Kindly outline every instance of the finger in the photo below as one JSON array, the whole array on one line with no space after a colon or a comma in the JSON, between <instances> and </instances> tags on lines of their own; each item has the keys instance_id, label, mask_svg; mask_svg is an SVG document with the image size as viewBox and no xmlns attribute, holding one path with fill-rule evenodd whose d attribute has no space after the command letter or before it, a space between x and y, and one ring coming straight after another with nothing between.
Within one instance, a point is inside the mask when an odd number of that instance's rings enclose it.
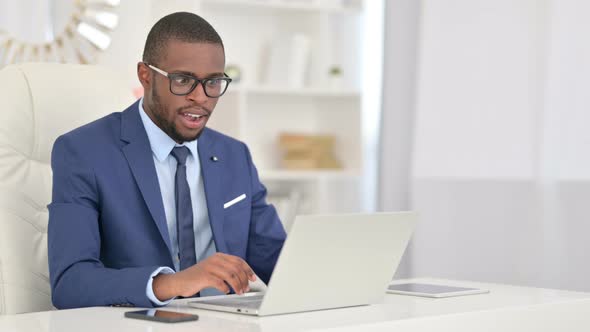
<instances>
[{"instance_id":1,"label":"finger","mask_svg":"<svg viewBox=\"0 0 590 332\"><path fill-rule=\"evenodd\" d=\"M230 273L229 278L234 279L238 279L239 285L240 283L240 288L233 288L237 292L243 292L247 291L248 287L248 280L250 280L250 274L251 270L249 266L240 258L235 256L225 255L220 262L223 266L224 269Z\"/></svg>"},{"instance_id":2,"label":"finger","mask_svg":"<svg viewBox=\"0 0 590 332\"><path fill-rule=\"evenodd\" d=\"M246 280L256 281L254 280L256 280L254 271L252 269L244 260L236 256L229 256L227 259L233 262L232 263L237 265L239 269L243 272Z\"/></svg>"},{"instance_id":3,"label":"finger","mask_svg":"<svg viewBox=\"0 0 590 332\"><path fill-rule=\"evenodd\" d=\"M236 283L236 287L232 286L236 292L236 293L241 294L247 291L248 284L248 280L246 274L241 270L235 266L230 266L227 271L230 275L231 280L235 282Z\"/></svg>"},{"instance_id":4,"label":"finger","mask_svg":"<svg viewBox=\"0 0 590 332\"><path fill-rule=\"evenodd\" d=\"M216 280L212 285L213 288L217 289L225 294L228 294L230 291L230 289L227 283L220 279L216 279Z\"/></svg>"},{"instance_id":5,"label":"finger","mask_svg":"<svg viewBox=\"0 0 590 332\"><path fill-rule=\"evenodd\" d=\"M221 254L220 253L219 258L224 261L228 261L232 263L233 264L238 265L243 269L249 273L247 274L252 274L254 273L251 268L241 257L225 254Z\"/></svg>"},{"instance_id":6,"label":"finger","mask_svg":"<svg viewBox=\"0 0 590 332\"><path fill-rule=\"evenodd\" d=\"M235 273L228 271L224 271L227 272L226 276L224 279L227 284L231 286L235 293L240 295L244 293L246 287L239 278L236 273Z\"/></svg>"},{"instance_id":7,"label":"finger","mask_svg":"<svg viewBox=\"0 0 590 332\"><path fill-rule=\"evenodd\" d=\"M239 275L239 270L230 264L222 262L217 262L219 263L211 267L209 272L217 279L221 280L225 282L238 294L242 294L247 286L247 280L245 284L240 278Z\"/></svg>"},{"instance_id":8,"label":"finger","mask_svg":"<svg viewBox=\"0 0 590 332\"><path fill-rule=\"evenodd\" d=\"M221 256L216 254L197 264L199 267L199 269L203 275L203 278L206 284L205 287L212 287L224 292L224 293L228 293L230 289L228 285L234 289L239 289L237 284L229 279L229 284L225 282L231 275L224 271L226 270L224 259Z\"/></svg>"},{"instance_id":9,"label":"finger","mask_svg":"<svg viewBox=\"0 0 590 332\"><path fill-rule=\"evenodd\" d=\"M232 260L231 260L230 264L232 264L231 268L233 271L237 271L237 276L240 280L241 285L243 286L242 290L247 293L248 289L249 281L251 277L251 270L247 264L243 261L240 259L234 259Z\"/></svg>"}]
</instances>

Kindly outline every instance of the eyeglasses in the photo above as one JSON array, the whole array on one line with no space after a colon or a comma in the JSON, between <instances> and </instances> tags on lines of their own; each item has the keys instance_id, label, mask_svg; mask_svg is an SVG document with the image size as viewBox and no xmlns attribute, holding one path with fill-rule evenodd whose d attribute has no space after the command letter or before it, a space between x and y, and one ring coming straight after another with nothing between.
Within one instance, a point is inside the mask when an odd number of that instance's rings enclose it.
<instances>
[{"instance_id":1,"label":"eyeglasses","mask_svg":"<svg viewBox=\"0 0 590 332\"><path fill-rule=\"evenodd\" d=\"M224 77L214 78L199 79L191 75L176 73L169 73L154 66L149 64L145 64L151 69L168 78L170 82L170 92L175 95L182 96L190 94L200 82L203 87L204 92L207 97L213 98L217 98L223 95L226 91L232 79L230 78L224 73Z\"/></svg>"}]
</instances>

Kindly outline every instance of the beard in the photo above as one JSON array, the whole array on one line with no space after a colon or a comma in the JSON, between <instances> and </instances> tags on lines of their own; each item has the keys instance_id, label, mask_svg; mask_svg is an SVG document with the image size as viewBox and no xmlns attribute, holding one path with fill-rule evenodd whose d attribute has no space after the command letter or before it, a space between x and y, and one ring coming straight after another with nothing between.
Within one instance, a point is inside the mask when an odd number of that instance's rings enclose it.
<instances>
[{"instance_id":1,"label":"beard","mask_svg":"<svg viewBox=\"0 0 590 332\"><path fill-rule=\"evenodd\" d=\"M166 133L170 137L176 142L180 143L185 142L192 141L198 138L200 132L192 136L184 136L177 130L176 126L173 121L167 120L165 116L164 106L163 106L159 95L155 88L155 85L152 85L151 91L152 95L152 114L154 118L156 125Z\"/></svg>"}]
</instances>

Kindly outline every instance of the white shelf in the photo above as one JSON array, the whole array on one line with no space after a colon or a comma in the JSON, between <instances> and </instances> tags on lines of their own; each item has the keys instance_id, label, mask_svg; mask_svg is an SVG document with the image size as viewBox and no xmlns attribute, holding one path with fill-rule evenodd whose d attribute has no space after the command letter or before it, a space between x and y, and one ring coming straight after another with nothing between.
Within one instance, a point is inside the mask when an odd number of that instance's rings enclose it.
<instances>
[{"instance_id":1,"label":"white shelf","mask_svg":"<svg viewBox=\"0 0 590 332\"><path fill-rule=\"evenodd\" d=\"M266 180L302 181L303 180L322 180L355 179L359 177L359 172L355 172L348 170L288 170L278 169L272 170L261 170L259 171L261 179Z\"/></svg>"},{"instance_id":2,"label":"white shelf","mask_svg":"<svg viewBox=\"0 0 590 332\"><path fill-rule=\"evenodd\" d=\"M203 0L203 4L209 7L221 7L226 8L230 6L235 9L246 9L250 8L259 9L286 10L285 11L293 10L315 12L353 13L359 13L361 8L354 6L345 6L336 4L334 5L329 3L332 1L302 1L292 0L288 1L284 0L251 0L247 1L241 0Z\"/></svg>"},{"instance_id":3,"label":"white shelf","mask_svg":"<svg viewBox=\"0 0 590 332\"><path fill-rule=\"evenodd\" d=\"M360 71L364 12L366 0L193 0L199 3L199 14L208 19L225 40L227 63L238 66L242 73L240 82L233 82L224 97L220 99L209 126L247 143L262 180L268 187L269 195L287 194L302 191L312 202L300 210L311 213L347 211L359 211L361 199L361 176L363 167L362 124L362 92L359 83L362 77ZM282 133L295 133L333 136L335 140L333 151L334 158L340 162L342 169L291 170L281 168L281 151L278 139ZM311 51L306 56L306 66L304 70L304 79L295 80L287 68L294 63L289 57L290 51L279 57L285 60L283 65L272 61L272 46L281 46L280 42L299 35L307 37ZM341 67L341 77L330 77L330 67ZM288 82L300 82L302 87L294 88Z\"/></svg>"},{"instance_id":4,"label":"white shelf","mask_svg":"<svg viewBox=\"0 0 590 332\"><path fill-rule=\"evenodd\" d=\"M289 88L283 87L261 86L242 86L238 84L229 87L228 93L241 93L250 94L273 95L303 96L306 97L350 97L357 98L361 96L360 91L351 89L341 89L319 88Z\"/></svg>"}]
</instances>

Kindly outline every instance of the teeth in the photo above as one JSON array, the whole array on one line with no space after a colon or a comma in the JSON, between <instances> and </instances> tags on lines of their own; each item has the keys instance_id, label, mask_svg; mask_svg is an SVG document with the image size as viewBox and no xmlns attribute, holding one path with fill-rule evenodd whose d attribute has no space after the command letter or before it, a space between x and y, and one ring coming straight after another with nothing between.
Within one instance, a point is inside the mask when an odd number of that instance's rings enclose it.
<instances>
[{"instance_id":1,"label":"teeth","mask_svg":"<svg viewBox=\"0 0 590 332\"><path fill-rule=\"evenodd\" d=\"M202 115L191 114L189 113L185 113L184 115L192 117L198 119L202 117Z\"/></svg>"}]
</instances>

